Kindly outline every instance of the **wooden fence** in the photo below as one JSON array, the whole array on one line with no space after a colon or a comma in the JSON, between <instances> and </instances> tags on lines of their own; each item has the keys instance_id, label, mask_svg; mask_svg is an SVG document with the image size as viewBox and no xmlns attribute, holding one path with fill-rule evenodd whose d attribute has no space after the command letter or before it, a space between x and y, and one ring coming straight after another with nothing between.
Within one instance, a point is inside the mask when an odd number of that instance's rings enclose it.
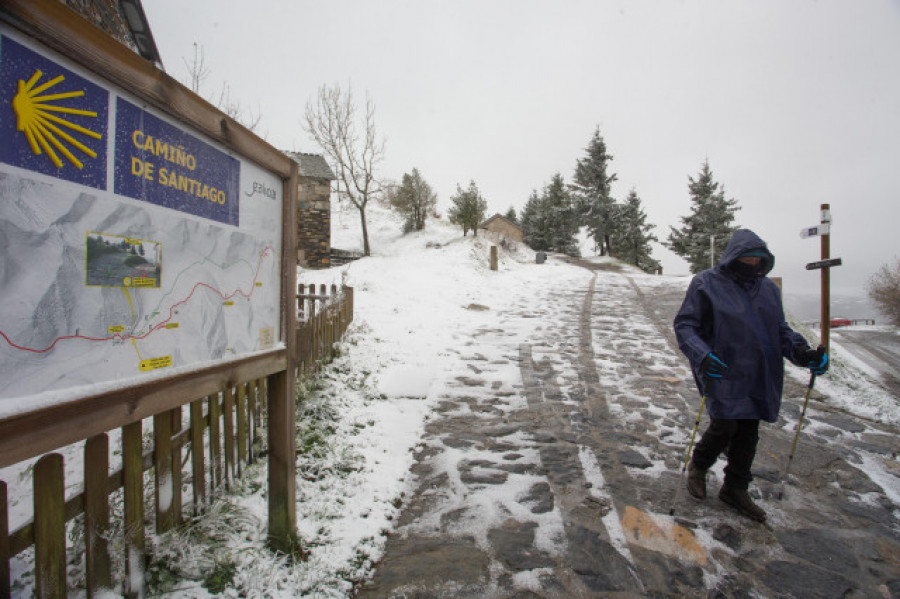
<instances>
[{"instance_id":1,"label":"wooden fence","mask_svg":"<svg viewBox=\"0 0 900 599\"><path fill-rule=\"evenodd\" d=\"M298 316L297 343L299 356L298 377L313 375L322 363L329 360L335 342L341 339L353 317L353 288L345 286L340 289L334 283L329 289L325 284L320 285L317 294L315 285L298 284Z\"/></svg>"},{"instance_id":2,"label":"wooden fence","mask_svg":"<svg viewBox=\"0 0 900 599\"><path fill-rule=\"evenodd\" d=\"M217 392L152 415L152 437L145 439L142 420L120 427L122 466L109 472L110 438L107 432L84 439L83 490L66 499L63 456L59 453L44 454L33 467L33 519L10 531L8 485L0 480L0 598L11 597L10 559L33 546L36 597L64 597L67 591L66 523L83 514L86 590L89 597L107 589L120 589L127 596L142 595L146 526L154 526L157 533L164 533L183 521L185 513L199 514L220 491L230 489L235 478L241 476L244 466L258 459L266 441L265 429L269 395L266 376L227 384ZM331 355L333 345L342 337L353 318L353 288L321 287L319 293L300 284L297 297L299 351L296 366L299 376L311 376ZM109 547L110 519L110 495L123 489L124 514L122 524L125 554L119 557L124 570L122 580L115 580ZM145 472L151 471L155 510L144 510ZM187 502L182 490L189 479Z\"/></svg>"}]
</instances>

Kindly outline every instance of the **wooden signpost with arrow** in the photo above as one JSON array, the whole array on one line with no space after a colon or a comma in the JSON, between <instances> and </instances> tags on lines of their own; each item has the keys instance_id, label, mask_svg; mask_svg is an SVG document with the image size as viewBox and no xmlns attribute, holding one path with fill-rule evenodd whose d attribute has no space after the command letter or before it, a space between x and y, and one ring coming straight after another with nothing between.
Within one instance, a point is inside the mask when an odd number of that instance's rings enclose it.
<instances>
[{"instance_id":1,"label":"wooden signpost with arrow","mask_svg":"<svg viewBox=\"0 0 900 599\"><path fill-rule=\"evenodd\" d=\"M843 264L840 258L830 258L830 235L831 217L829 204L820 205L821 213L821 221L820 225L803 229L800 233L802 238L817 236L821 237L821 260L806 264L806 270L821 270L821 344L826 347L826 352L830 353L829 341L830 331L830 268Z\"/></svg>"}]
</instances>

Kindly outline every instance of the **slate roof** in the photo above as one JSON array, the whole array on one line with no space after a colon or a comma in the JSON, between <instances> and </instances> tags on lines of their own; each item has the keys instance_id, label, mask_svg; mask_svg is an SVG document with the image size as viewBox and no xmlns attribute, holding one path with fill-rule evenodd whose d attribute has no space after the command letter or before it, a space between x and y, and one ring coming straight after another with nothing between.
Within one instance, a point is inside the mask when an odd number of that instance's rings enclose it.
<instances>
[{"instance_id":1,"label":"slate roof","mask_svg":"<svg viewBox=\"0 0 900 599\"><path fill-rule=\"evenodd\" d=\"M285 151L284 153L298 163L299 167L299 175L303 177L332 180L336 180L336 177L324 157L317 154L303 153L299 152Z\"/></svg>"}]
</instances>

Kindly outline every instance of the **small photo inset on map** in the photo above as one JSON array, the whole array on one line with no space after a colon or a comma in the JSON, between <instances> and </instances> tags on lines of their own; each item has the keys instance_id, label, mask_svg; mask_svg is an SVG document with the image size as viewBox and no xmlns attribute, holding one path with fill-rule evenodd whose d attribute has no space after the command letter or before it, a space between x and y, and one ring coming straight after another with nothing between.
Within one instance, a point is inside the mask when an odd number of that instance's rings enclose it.
<instances>
[{"instance_id":1,"label":"small photo inset on map","mask_svg":"<svg viewBox=\"0 0 900 599\"><path fill-rule=\"evenodd\" d=\"M161 243L116 235L88 231L86 235L86 286L127 287L159 288L161 280L161 260L162 254Z\"/></svg>"}]
</instances>

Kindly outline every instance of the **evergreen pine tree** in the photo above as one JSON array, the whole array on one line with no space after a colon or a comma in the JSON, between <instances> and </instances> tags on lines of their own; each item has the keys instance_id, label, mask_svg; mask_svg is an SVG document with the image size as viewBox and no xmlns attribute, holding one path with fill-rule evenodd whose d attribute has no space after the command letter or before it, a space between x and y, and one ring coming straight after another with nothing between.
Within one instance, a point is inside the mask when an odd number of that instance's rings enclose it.
<instances>
[{"instance_id":1,"label":"evergreen pine tree","mask_svg":"<svg viewBox=\"0 0 900 599\"><path fill-rule=\"evenodd\" d=\"M579 227L578 214L573 198L560 174L556 174L540 195L533 191L523 211L521 219L525 243L535 250L559 252L578 257L579 253L576 236Z\"/></svg>"},{"instance_id":2,"label":"evergreen pine tree","mask_svg":"<svg viewBox=\"0 0 900 599\"><path fill-rule=\"evenodd\" d=\"M546 233L549 250L577 257L579 253L576 237L579 226L575 205L571 194L568 190L561 175L557 173L545 189L541 200L544 205L546 217Z\"/></svg>"},{"instance_id":3,"label":"evergreen pine tree","mask_svg":"<svg viewBox=\"0 0 900 599\"><path fill-rule=\"evenodd\" d=\"M521 216L521 225L523 229L524 237L524 242L533 249L537 251L548 251L549 247L546 234L545 217L541 200L536 190L533 190L525 206Z\"/></svg>"},{"instance_id":4,"label":"evergreen pine tree","mask_svg":"<svg viewBox=\"0 0 900 599\"><path fill-rule=\"evenodd\" d=\"M509 220L514 223L518 223L518 219L517 214L515 208L511 206L508 210L504 216Z\"/></svg>"},{"instance_id":5,"label":"evergreen pine tree","mask_svg":"<svg viewBox=\"0 0 900 599\"><path fill-rule=\"evenodd\" d=\"M421 176L417 169L413 168L411 173L403 175L401 184L390 197L391 205L406 217L403 227L403 233L424 230L426 216L433 211L437 201L437 196L430 186Z\"/></svg>"},{"instance_id":6,"label":"evergreen pine tree","mask_svg":"<svg viewBox=\"0 0 900 599\"><path fill-rule=\"evenodd\" d=\"M661 263L652 257L651 241L658 241L657 237L652 232L655 226L646 222L646 215L643 211L640 198L633 188L619 210L619 226L620 234L616 246L615 257L634 265L646 272L655 273Z\"/></svg>"},{"instance_id":7,"label":"evergreen pine tree","mask_svg":"<svg viewBox=\"0 0 900 599\"><path fill-rule=\"evenodd\" d=\"M453 205L448 213L450 222L461 226L465 236L469 230L473 230L473 236L477 236L477 227L483 221L487 207L487 202L481 195L474 181L470 181L469 187L464 191L457 183L457 193L451 197Z\"/></svg>"},{"instance_id":8,"label":"evergreen pine tree","mask_svg":"<svg viewBox=\"0 0 900 599\"><path fill-rule=\"evenodd\" d=\"M735 212L740 209L736 200L725 198L724 187L715 181L707 159L703 165L697 179L689 177L689 191L691 196L692 208L691 214L681 218L682 228L671 227L666 246L689 263L692 273L697 273L717 263L727 243L738 226L733 224ZM710 257L711 237L714 241L715 255Z\"/></svg>"},{"instance_id":9,"label":"evergreen pine tree","mask_svg":"<svg viewBox=\"0 0 900 599\"><path fill-rule=\"evenodd\" d=\"M582 223L587 225L590 233L600 251L600 255L610 254L613 241L617 234L616 219L616 202L611 196L611 183L617 179L616 173L608 174L608 162L614 158L608 152L598 126L586 150L586 156L577 161L572 187L576 196Z\"/></svg>"}]
</instances>

